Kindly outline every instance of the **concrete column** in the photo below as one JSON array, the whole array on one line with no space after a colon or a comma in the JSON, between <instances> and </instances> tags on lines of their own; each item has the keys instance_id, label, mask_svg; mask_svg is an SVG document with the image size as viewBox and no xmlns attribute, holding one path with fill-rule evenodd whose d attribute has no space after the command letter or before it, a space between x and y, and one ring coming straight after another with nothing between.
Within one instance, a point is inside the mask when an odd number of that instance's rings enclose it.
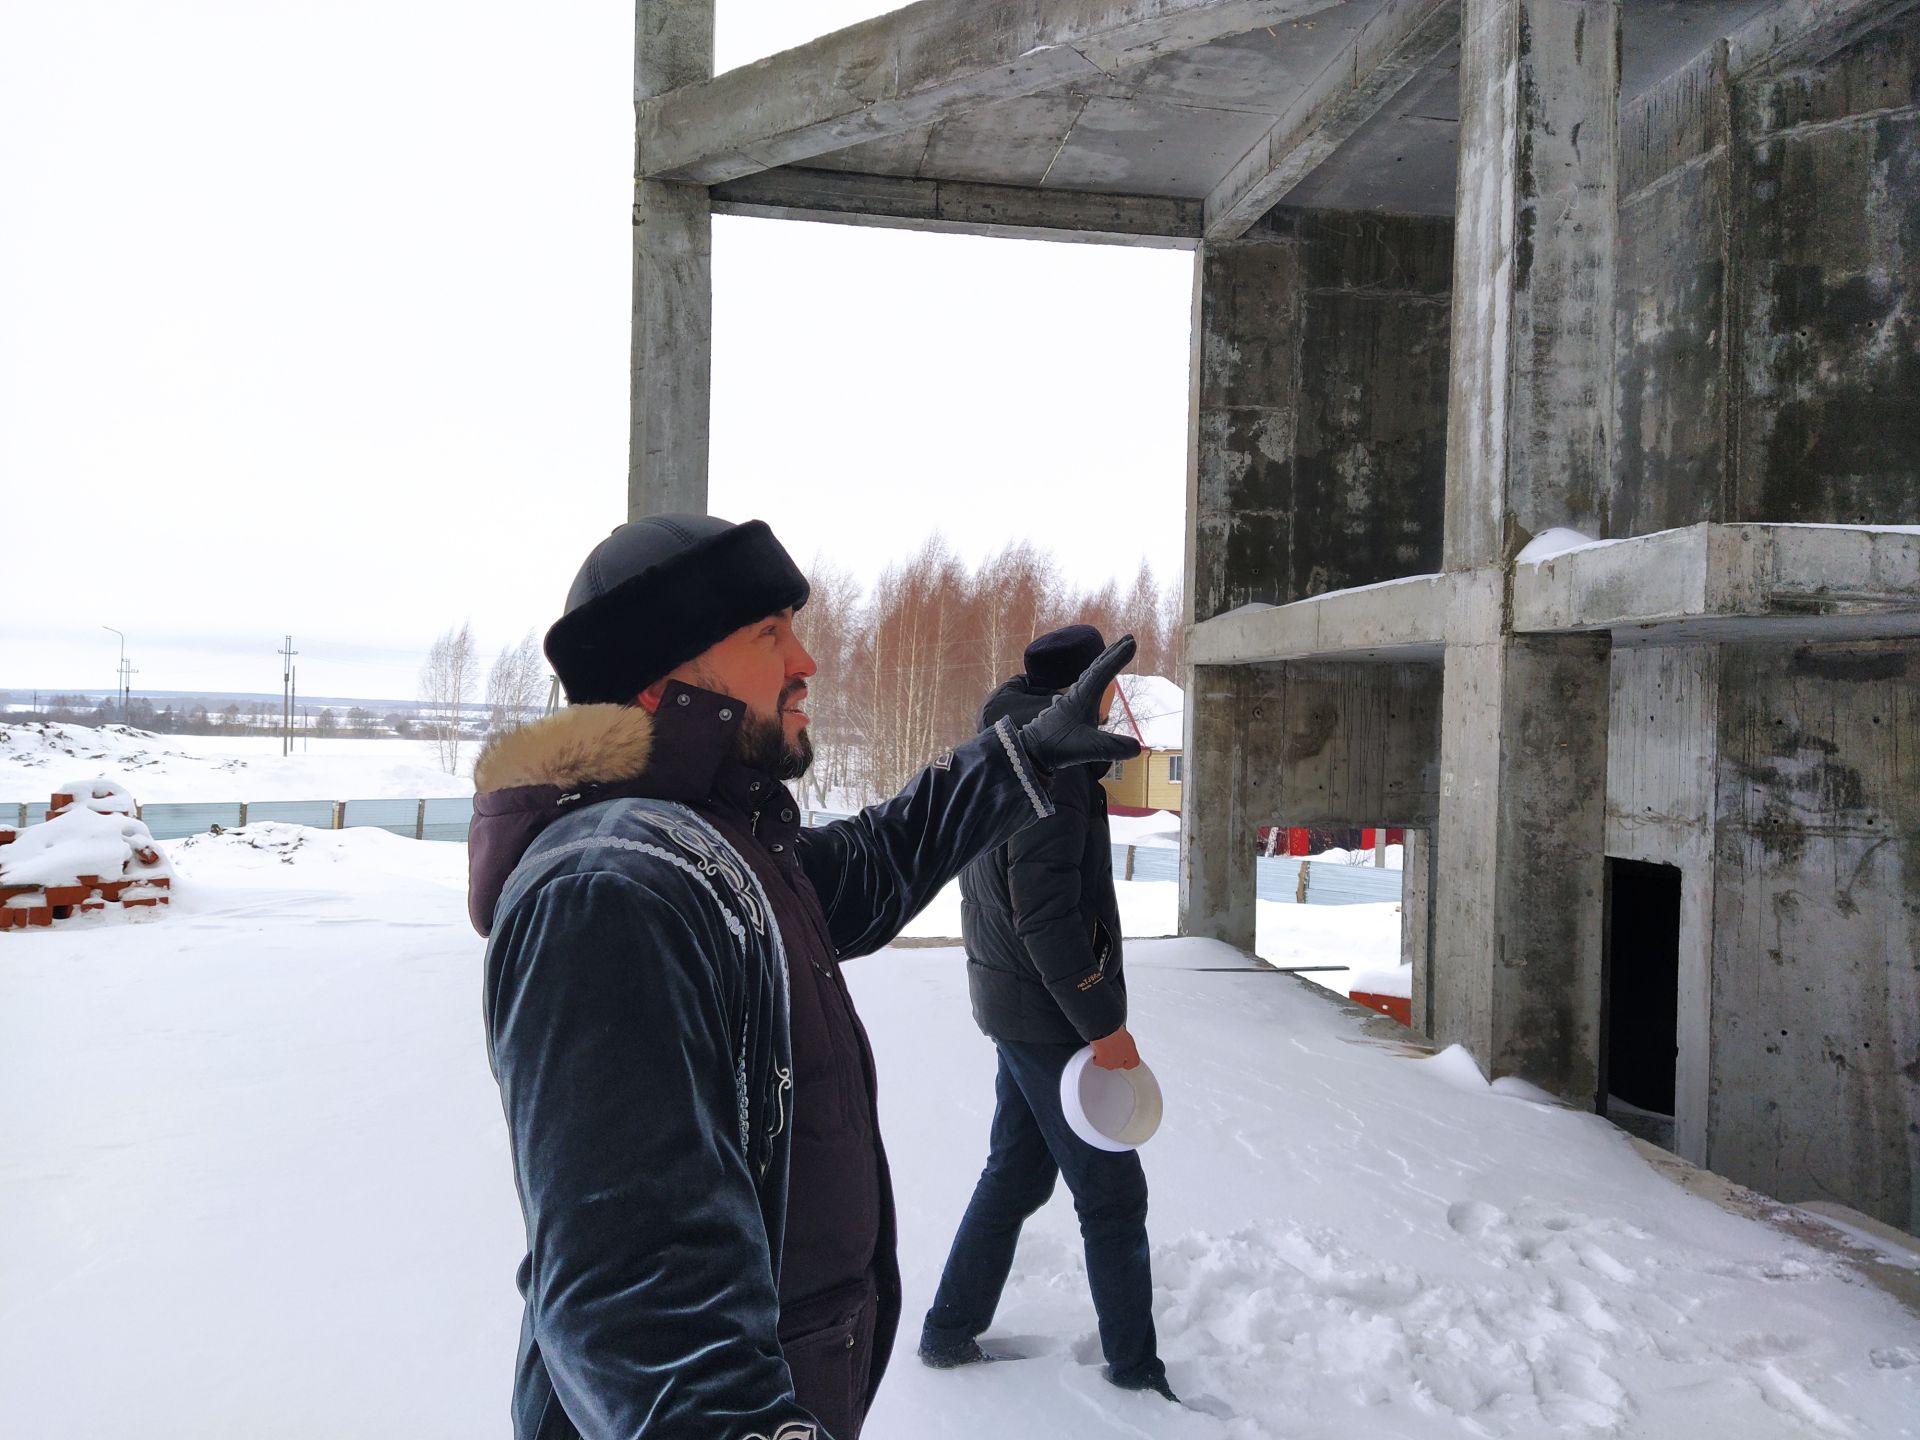
<instances>
[{"instance_id":1,"label":"concrete column","mask_svg":"<svg viewBox=\"0 0 1920 1440\"><path fill-rule=\"evenodd\" d=\"M1467 0L1463 11L1460 124L1444 555L1449 569L1504 560L1510 540L1558 525L1603 535L1611 456L1613 290L1618 181L1618 0Z\"/></svg>"},{"instance_id":2,"label":"concrete column","mask_svg":"<svg viewBox=\"0 0 1920 1440\"><path fill-rule=\"evenodd\" d=\"M633 261L628 518L666 511L703 513L707 510L712 318L710 202L705 186L637 180L633 216ZM636 0L635 101L712 78L714 0Z\"/></svg>"},{"instance_id":3,"label":"concrete column","mask_svg":"<svg viewBox=\"0 0 1920 1440\"><path fill-rule=\"evenodd\" d=\"M1250 951L1255 940L1256 831L1270 817L1255 816L1248 806L1247 761L1248 725L1261 723L1248 699L1250 667L1194 666L1189 671L1185 718L1179 882L1179 934L1214 938Z\"/></svg>"},{"instance_id":4,"label":"concrete column","mask_svg":"<svg viewBox=\"0 0 1920 1440\"><path fill-rule=\"evenodd\" d=\"M1443 695L1441 792L1436 836L1432 1003L1435 1041L1466 1044L1490 1075L1517 1074L1584 1106L1595 1102L1599 1075L1609 643L1606 637L1517 637L1450 647Z\"/></svg>"},{"instance_id":5,"label":"concrete column","mask_svg":"<svg viewBox=\"0 0 1920 1440\"><path fill-rule=\"evenodd\" d=\"M1433 848L1430 829L1406 829L1403 850L1401 948L1401 960L1412 967L1411 1011L1414 1029L1432 1034L1431 971L1433 879Z\"/></svg>"},{"instance_id":6,"label":"concrete column","mask_svg":"<svg viewBox=\"0 0 1920 1440\"><path fill-rule=\"evenodd\" d=\"M1474 575L1450 620L1443 697L1431 998L1435 1041L1464 1043L1491 1074L1519 1074L1584 1106L1594 1102L1599 1066L1609 646L1606 636L1527 637L1509 629L1509 561L1527 536L1559 524L1602 534L1611 463L1613 263L1617 191L1618 7L1614 0L1467 0L1463 16L1460 139L1444 560Z\"/></svg>"},{"instance_id":7,"label":"concrete column","mask_svg":"<svg viewBox=\"0 0 1920 1440\"><path fill-rule=\"evenodd\" d=\"M1285 557L1290 547L1286 454L1291 442L1296 264L1292 247L1260 240L1203 246L1196 260L1192 334L1185 616L1188 623L1207 619L1252 599L1283 600ZM1188 669L1180 865L1179 934L1214 938L1250 951L1255 943L1256 832L1270 817L1249 810L1248 743L1251 728L1266 718L1251 715L1252 673L1245 667L1194 666Z\"/></svg>"}]
</instances>

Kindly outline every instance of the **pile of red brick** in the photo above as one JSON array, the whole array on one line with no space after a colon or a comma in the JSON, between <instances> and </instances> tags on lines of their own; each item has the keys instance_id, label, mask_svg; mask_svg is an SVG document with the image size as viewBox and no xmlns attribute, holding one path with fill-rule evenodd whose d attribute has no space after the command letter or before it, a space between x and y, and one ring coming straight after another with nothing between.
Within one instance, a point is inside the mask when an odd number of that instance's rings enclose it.
<instances>
[{"instance_id":1,"label":"pile of red brick","mask_svg":"<svg viewBox=\"0 0 1920 1440\"><path fill-rule=\"evenodd\" d=\"M118 876L78 875L71 884L10 885L0 878L0 930L48 926L76 915L102 912L111 904L130 910L155 910L170 903L170 873L160 851L150 843L131 842L128 856ZM76 803L75 795L62 793L53 795L47 818L50 823L68 812ZM16 841L17 830L0 826L0 848Z\"/></svg>"}]
</instances>

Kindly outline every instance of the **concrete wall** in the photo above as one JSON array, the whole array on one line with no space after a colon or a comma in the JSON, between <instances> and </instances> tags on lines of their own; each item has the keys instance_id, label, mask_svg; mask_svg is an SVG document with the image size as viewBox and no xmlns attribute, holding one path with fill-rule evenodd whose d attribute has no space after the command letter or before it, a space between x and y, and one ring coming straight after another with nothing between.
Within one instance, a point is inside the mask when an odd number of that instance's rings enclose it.
<instances>
[{"instance_id":1,"label":"concrete wall","mask_svg":"<svg viewBox=\"0 0 1920 1440\"><path fill-rule=\"evenodd\" d=\"M1623 115L1615 313L1616 370L1615 416L1618 441L1606 528L1611 536L1641 534L1723 518L1725 468L1727 169L1724 72L1712 63L1691 66Z\"/></svg>"},{"instance_id":2,"label":"concrete wall","mask_svg":"<svg viewBox=\"0 0 1920 1440\"><path fill-rule=\"evenodd\" d=\"M1734 437L1736 519L1849 523L1920 523L1920 138L1920 14L1869 37L1819 67L1740 87L1737 124L1750 139L1748 158L1736 177L1741 393Z\"/></svg>"},{"instance_id":3,"label":"concrete wall","mask_svg":"<svg viewBox=\"0 0 1920 1440\"><path fill-rule=\"evenodd\" d=\"M1260 822L1304 826L1429 825L1437 812L1441 671L1436 665L1326 662L1271 665L1272 688L1258 708L1257 733L1250 746L1260 759L1246 776L1246 804Z\"/></svg>"},{"instance_id":4,"label":"concrete wall","mask_svg":"<svg viewBox=\"0 0 1920 1440\"><path fill-rule=\"evenodd\" d=\"M1438 568L1444 482L1451 231L1445 219L1281 212L1262 221L1243 241L1203 248L1197 311L1198 365L1195 428L1193 618L1203 619L1252 601L1273 603Z\"/></svg>"},{"instance_id":5,"label":"concrete wall","mask_svg":"<svg viewBox=\"0 0 1920 1440\"><path fill-rule=\"evenodd\" d=\"M1920 115L1920 16L1910 16L1814 66L1729 81L1712 53L1677 73L1623 114L1614 398L1619 441L1605 526L1608 535L1637 534L1707 520L1920 523L1920 403Z\"/></svg>"},{"instance_id":6,"label":"concrete wall","mask_svg":"<svg viewBox=\"0 0 1920 1440\"><path fill-rule=\"evenodd\" d=\"M1708 1162L1713 1169L1786 1200L1835 1199L1912 1231L1920 1226L1920 643L1874 646L1730 647L1723 653L1714 917L1713 1022Z\"/></svg>"}]
</instances>

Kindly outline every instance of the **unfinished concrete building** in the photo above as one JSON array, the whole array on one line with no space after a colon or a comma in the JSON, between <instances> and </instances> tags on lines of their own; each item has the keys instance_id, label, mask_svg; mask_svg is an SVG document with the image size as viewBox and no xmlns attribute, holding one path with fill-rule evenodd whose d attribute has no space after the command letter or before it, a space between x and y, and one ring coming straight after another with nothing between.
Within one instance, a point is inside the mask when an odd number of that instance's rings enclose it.
<instances>
[{"instance_id":1,"label":"unfinished concrete building","mask_svg":"<svg viewBox=\"0 0 1920 1440\"><path fill-rule=\"evenodd\" d=\"M1785 1200L1836 1200L1908 1229L1920 1228L1920 529L1920 4L1910 0L929 0L720 76L712 76L712 0L639 0L631 508L705 508L712 213L1181 248L1196 251L1188 476L1189 687L1182 919L1186 932L1252 944L1255 826L1265 822L1409 826L1403 945L1415 968L1415 1023L1502 1073L1660 1130L1680 1155ZM1558 528L1608 543L1527 547Z\"/></svg>"}]
</instances>

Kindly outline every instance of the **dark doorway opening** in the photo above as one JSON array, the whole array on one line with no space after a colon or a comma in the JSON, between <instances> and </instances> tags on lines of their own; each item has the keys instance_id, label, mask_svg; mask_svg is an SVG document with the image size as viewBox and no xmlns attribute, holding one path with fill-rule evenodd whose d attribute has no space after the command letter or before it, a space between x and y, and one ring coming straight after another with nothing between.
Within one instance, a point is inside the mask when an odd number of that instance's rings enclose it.
<instances>
[{"instance_id":1,"label":"dark doorway opening","mask_svg":"<svg viewBox=\"0 0 1920 1440\"><path fill-rule=\"evenodd\" d=\"M1632 1134L1672 1149L1676 1090L1681 871L1675 866L1607 858L1605 953L1602 1002L1603 1070L1600 1111Z\"/></svg>"}]
</instances>

